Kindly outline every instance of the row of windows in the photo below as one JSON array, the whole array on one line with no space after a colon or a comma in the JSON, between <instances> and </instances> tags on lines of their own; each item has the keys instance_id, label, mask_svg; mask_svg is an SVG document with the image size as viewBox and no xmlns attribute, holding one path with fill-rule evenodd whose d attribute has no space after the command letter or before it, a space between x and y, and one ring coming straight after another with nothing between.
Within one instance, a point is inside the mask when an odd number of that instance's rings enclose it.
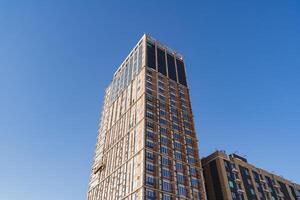
<instances>
[{"instance_id":1,"label":"row of windows","mask_svg":"<svg viewBox=\"0 0 300 200\"><path fill-rule=\"evenodd\" d=\"M154 191L152 190L147 189L146 192L146 200L155 200L157 199ZM170 195L166 194L162 194L162 198L160 199L165 200L170 200L172 199Z\"/></svg>"},{"instance_id":2,"label":"row of windows","mask_svg":"<svg viewBox=\"0 0 300 200\"><path fill-rule=\"evenodd\" d=\"M166 76L175 81L177 81L177 78L179 83L186 86L187 84L185 71L183 61L179 59L168 53L166 54L164 50L154 47L156 46L148 42L147 43L147 49L146 47L147 56L146 65L151 68L156 70L160 73ZM156 62L156 58L157 60L157 65ZM176 59L176 63L175 65L175 61ZM156 55L157 52L157 57ZM167 73L168 70L168 75Z\"/></svg>"},{"instance_id":3,"label":"row of windows","mask_svg":"<svg viewBox=\"0 0 300 200\"><path fill-rule=\"evenodd\" d=\"M114 77L110 87L112 88L111 91L112 91L111 98L111 102L115 100L115 98L119 95L122 90L128 86L130 82L133 78L135 74L137 74L140 70L142 66L143 48L142 44L140 44L140 46L134 50L134 51L126 61L123 65L122 68Z\"/></svg>"},{"instance_id":4,"label":"row of windows","mask_svg":"<svg viewBox=\"0 0 300 200\"><path fill-rule=\"evenodd\" d=\"M186 147L187 151L188 163L193 164L197 163L196 162L196 159L193 157L194 151L192 147L190 146ZM174 150L174 155L175 159L177 159L182 160L183 158L182 152L180 151L178 151L183 149L181 148L176 148L175 146L175 149L179 149L178 150ZM161 155L162 154L167 154L171 153L171 149L168 148L168 146L165 146L163 145L159 147ZM155 149L153 148L157 145L150 139L152 138L148 138L146 141L146 147L150 148L151 149ZM183 146L179 143L177 142L173 143L178 145L176 146ZM161 140L165 140L168 141L168 139L164 137L162 137ZM166 144L165 142L161 142L161 144ZM149 133L148 131L147 135Z\"/></svg>"},{"instance_id":5,"label":"row of windows","mask_svg":"<svg viewBox=\"0 0 300 200\"><path fill-rule=\"evenodd\" d=\"M150 171L154 171L154 165L153 163L158 155L156 155L152 152L148 151L146 153L146 159L150 161L151 162L147 162L146 167ZM162 156L160 156L161 160L162 167L163 166L170 167L170 165L173 165L173 161L171 161L168 157ZM181 172L183 172L184 171L184 164L178 160L176 161L175 162L175 167L176 171ZM197 176L197 169L194 167L190 166L189 169L190 169L189 171L192 177L193 176ZM188 163L192 165L195 163ZM188 166L186 165L185 165L186 168ZM192 159L194 158L189 158ZM153 166L150 166L151 165Z\"/></svg>"},{"instance_id":6,"label":"row of windows","mask_svg":"<svg viewBox=\"0 0 300 200\"><path fill-rule=\"evenodd\" d=\"M179 133L178 133L180 130L179 126L175 124L172 124L175 126L172 126L173 130L172 129L174 139L177 140L182 140L180 139L184 136L181 137ZM184 131L186 135L185 136L185 141L187 145L193 145L193 138L190 137L191 133L189 130L185 129ZM168 137L169 137L168 132L169 134L168 128L160 126L159 131L160 134L165 135ZM146 124L146 125L148 129L153 131L154 129L154 125L153 121L148 120ZM151 138L154 138L154 133L149 131L146 132L150 132L146 134ZM167 144L169 142L165 140L160 142ZM149 115L151 115L150 113ZM150 117L149 119L151 119Z\"/></svg>"},{"instance_id":7,"label":"row of windows","mask_svg":"<svg viewBox=\"0 0 300 200\"><path fill-rule=\"evenodd\" d=\"M279 181L277 181L278 183L273 179L267 176L264 177L260 174L254 171L252 171L253 178L253 182L252 183L252 178L250 174L250 172L247 168L240 166L239 166L242 177L242 179L246 192L248 199L251 199L256 198L255 187L256 187L258 192L258 196L260 200L266 200L267 194L265 194L265 190L269 190L271 195L271 198L274 199L280 198L281 194L282 195L286 198L291 198L287 189L287 186ZM230 163L229 161L225 160L224 159L224 163L228 179L228 183L230 188L231 188L232 194L232 198L235 199L239 199L243 200L245 198L241 195L236 195L238 194L234 191L242 188L240 183L235 181L238 177L240 175L232 173L232 169L236 167L234 163ZM293 190L292 188L292 192L293 194ZM266 181L263 180L265 179Z\"/></svg>"},{"instance_id":8,"label":"row of windows","mask_svg":"<svg viewBox=\"0 0 300 200\"><path fill-rule=\"evenodd\" d=\"M172 192L172 185L169 181L165 180L163 180L161 185L161 189L166 192ZM186 197L187 195L187 190L185 186L183 185L178 185L177 195L183 196ZM156 198L156 195L154 191L149 189L147 189L146 194L146 198L150 200L151 198L151 200ZM171 196L166 194L163 194L162 197L162 199L171 199ZM154 178L150 176L146 176L149 177L147 178L154 179Z\"/></svg>"}]
</instances>

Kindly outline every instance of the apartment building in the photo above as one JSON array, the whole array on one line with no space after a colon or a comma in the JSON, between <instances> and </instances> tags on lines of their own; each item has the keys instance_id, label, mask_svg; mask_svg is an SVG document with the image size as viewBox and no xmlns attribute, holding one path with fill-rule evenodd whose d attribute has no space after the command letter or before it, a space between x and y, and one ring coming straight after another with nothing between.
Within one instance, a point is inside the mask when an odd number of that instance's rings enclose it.
<instances>
[{"instance_id":1,"label":"apartment building","mask_svg":"<svg viewBox=\"0 0 300 200\"><path fill-rule=\"evenodd\" d=\"M202 159L202 163L205 180L205 184L208 200L300 200L300 185L299 185L281 177L252 165L243 157L236 154L227 155L224 151L217 151L212 154Z\"/></svg>"},{"instance_id":2,"label":"apartment building","mask_svg":"<svg viewBox=\"0 0 300 200\"><path fill-rule=\"evenodd\" d=\"M114 74L112 81L105 91L103 107L100 120L96 147L88 191L88 200L154 200L158 199L169 200L206 200L201 163L198 152L198 141L196 136L184 61L183 56L145 33Z\"/></svg>"}]
</instances>

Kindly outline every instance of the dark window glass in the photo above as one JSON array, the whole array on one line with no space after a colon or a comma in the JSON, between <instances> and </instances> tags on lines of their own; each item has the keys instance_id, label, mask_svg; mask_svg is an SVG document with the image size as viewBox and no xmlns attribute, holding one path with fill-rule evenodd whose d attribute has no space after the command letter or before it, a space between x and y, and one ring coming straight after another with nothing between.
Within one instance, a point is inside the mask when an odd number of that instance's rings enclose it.
<instances>
[{"instance_id":1,"label":"dark window glass","mask_svg":"<svg viewBox=\"0 0 300 200\"><path fill-rule=\"evenodd\" d=\"M175 66L174 57L172 55L168 54L167 55L168 71L169 78L175 81L177 81L176 75L176 71Z\"/></svg>"},{"instance_id":2,"label":"dark window glass","mask_svg":"<svg viewBox=\"0 0 300 200\"><path fill-rule=\"evenodd\" d=\"M147 62L146 62L148 67L155 69L156 69L155 54L155 46L153 44L149 43L147 43Z\"/></svg>"},{"instance_id":3,"label":"dark window glass","mask_svg":"<svg viewBox=\"0 0 300 200\"><path fill-rule=\"evenodd\" d=\"M292 192L293 197L296 199L297 199L295 190L294 189L292 186L289 186L289 187Z\"/></svg>"},{"instance_id":4,"label":"dark window glass","mask_svg":"<svg viewBox=\"0 0 300 200\"><path fill-rule=\"evenodd\" d=\"M216 161L214 161L216 160L212 161L209 165L211 173L212 181L214 189L216 195L216 199L221 200L225 199L224 198L223 196L222 187L220 181L220 177L218 172L217 165Z\"/></svg>"},{"instance_id":5,"label":"dark window glass","mask_svg":"<svg viewBox=\"0 0 300 200\"><path fill-rule=\"evenodd\" d=\"M177 68L178 76L178 80L180 84L187 86L186 77L184 66L183 62L181 60L177 59L176 60Z\"/></svg>"},{"instance_id":6,"label":"dark window glass","mask_svg":"<svg viewBox=\"0 0 300 200\"><path fill-rule=\"evenodd\" d=\"M242 180L243 181L246 192L247 197L249 200L256 199L256 196L254 191L254 187L251 180L251 175L250 177L249 171L248 169L241 166L239 166L240 172L241 172Z\"/></svg>"},{"instance_id":7,"label":"dark window glass","mask_svg":"<svg viewBox=\"0 0 300 200\"><path fill-rule=\"evenodd\" d=\"M291 200L291 198L287 189L286 185L282 182L278 181L279 185L280 185L281 191L284 195L284 199L289 200Z\"/></svg>"},{"instance_id":8,"label":"dark window glass","mask_svg":"<svg viewBox=\"0 0 300 200\"><path fill-rule=\"evenodd\" d=\"M157 50L157 54L158 68L158 72L163 73L161 74L166 75L166 65L165 56L165 52L162 50L158 48Z\"/></svg>"}]
</instances>

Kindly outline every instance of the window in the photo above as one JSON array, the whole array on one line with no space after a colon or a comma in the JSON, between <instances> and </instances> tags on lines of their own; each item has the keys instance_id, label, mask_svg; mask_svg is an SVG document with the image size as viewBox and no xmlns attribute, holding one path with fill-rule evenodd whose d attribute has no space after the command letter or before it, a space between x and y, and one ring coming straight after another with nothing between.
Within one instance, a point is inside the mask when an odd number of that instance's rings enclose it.
<instances>
[{"instance_id":1,"label":"window","mask_svg":"<svg viewBox=\"0 0 300 200\"><path fill-rule=\"evenodd\" d=\"M152 83L147 81L146 84L146 86L147 88L152 90L153 86L153 84Z\"/></svg>"},{"instance_id":2,"label":"window","mask_svg":"<svg viewBox=\"0 0 300 200\"><path fill-rule=\"evenodd\" d=\"M248 177L249 175L249 173L247 169L245 169L245 173Z\"/></svg>"},{"instance_id":3,"label":"window","mask_svg":"<svg viewBox=\"0 0 300 200\"><path fill-rule=\"evenodd\" d=\"M180 149L182 148L182 146L179 142L175 141L174 143L174 147Z\"/></svg>"},{"instance_id":4,"label":"window","mask_svg":"<svg viewBox=\"0 0 300 200\"><path fill-rule=\"evenodd\" d=\"M177 81L177 79L175 65L174 57L172 56L173 55L167 54L167 60L168 68L168 72L169 78L175 81Z\"/></svg>"},{"instance_id":5,"label":"window","mask_svg":"<svg viewBox=\"0 0 300 200\"><path fill-rule=\"evenodd\" d=\"M146 50L147 54L147 58L146 65L151 68L156 69L155 53L155 46L152 44L148 42L147 43L147 48Z\"/></svg>"},{"instance_id":6,"label":"window","mask_svg":"<svg viewBox=\"0 0 300 200\"><path fill-rule=\"evenodd\" d=\"M149 112L150 111L147 111L146 116L151 119L153 119L153 113Z\"/></svg>"},{"instance_id":7,"label":"window","mask_svg":"<svg viewBox=\"0 0 300 200\"><path fill-rule=\"evenodd\" d=\"M172 106L171 107L171 113L176 116L177 116L177 112L178 114L176 107Z\"/></svg>"},{"instance_id":8,"label":"window","mask_svg":"<svg viewBox=\"0 0 300 200\"><path fill-rule=\"evenodd\" d=\"M183 174L177 174L177 182L180 183L184 183L184 178Z\"/></svg>"},{"instance_id":9,"label":"window","mask_svg":"<svg viewBox=\"0 0 300 200\"><path fill-rule=\"evenodd\" d=\"M172 116L172 121L178 123L179 121L177 117L176 116Z\"/></svg>"},{"instance_id":10,"label":"window","mask_svg":"<svg viewBox=\"0 0 300 200\"><path fill-rule=\"evenodd\" d=\"M193 133L189 130L187 129L184 130L185 134L190 135Z\"/></svg>"},{"instance_id":11,"label":"window","mask_svg":"<svg viewBox=\"0 0 300 200\"><path fill-rule=\"evenodd\" d=\"M175 88L177 84L175 83L177 82L171 81L170 80L169 85L171 88Z\"/></svg>"},{"instance_id":12,"label":"window","mask_svg":"<svg viewBox=\"0 0 300 200\"><path fill-rule=\"evenodd\" d=\"M252 183L250 179L247 179L248 184L251 185L252 185Z\"/></svg>"},{"instance_id":13,"label":"window","mask_svg":"<svg viewBox=\"0 0 300 200\"><path fill-rule=\"evenodd\" d=\"M171 196L166 194L163 194L162 200L171 200Z\"/></svg>"},{"instance_id":14,"label":"window","mask_svg":"<svg viewBox=\"0 0 300 200\"><path fill-rule=\"evenodd\" d=\"M183 171L183 164L181 163L176 162L176 170L179 171Z\"/></svg>"},{"instance_id":15,"label":"window","mask_svg":"<svg viewBox=\"0 0 300 200\"><path fill-rule=\"evenodd\" d=\"M179 133L174 133L173 136L175 139L180 140L180 136Z\"/></svg>"},{"instance_id":16,"label":"window","mask_svg":"<svg viewBox=\"0 0 300 200\"><path fill-rule=\"evenodd\" d=\"M163 134L167 134L167 129L162 127L160 127L160 133Z\"/></svg>"},{"instance_id":17,"label":"window","mask_svg":"<svg viewBox=\"0 0 300 200\"><path fill-rule=\"evenodd\" d=\"M154 133L148 130L147 129L146 136L147 134L147 138L152 139L154 138Z\"/></svg>"},{"instance_id":18,"label":"window","mask_svg":"<svg viewBox=\"0 0 300 200\"><path fill-rule=\"evenodd\" d=\"M176 59L177 68L178 78L178 82L183 85L186 86L186 78L185 74L184 65L182 61L178 59Z\"/></svg>"},{"instance_id":19,"label":"window","mask_svg":"<svg viewBox=\"0 0 300 200\"><path fill-rule=\"evenodd\" d=\"M147 188L146 193L146 199L149 200L155 200L155 194L153 190L148 190Z\"/></svg>"},{"instance_id":20,"label":"window","mask_svg":"<svg viewBox=\"0 0 300 200\"><path fill-rule=\"evenodd\" d=\"M161 158L162 165L169 165L170 161L168 158L164 157Z\"/></svg>"},{"instance_id":21,"label":"window","mask_svg":"<svg viewBox=\"0 0 300 200\"><path fill-rule=\"evenodd\" d=\"M169 141L168 138L164 137L161 137L161 144L163 144L167 145Z\"/></svg>"},{"instance_id":22,"label":"window","mask_svg":"<svg viewBox=\"0 0 300 200\"><path fill-rule=\"evenodd\" d=\"M154 160L154 154L151 152L146 152L146 158L150 160Z\"/></svg>"},{"instance_id":23,"label":"window","mask_svg":"<svg viewBox=\"0 0 300 200\"><path fill-rule=\"evenodd\" d=\"M170 88L170 100L172 100L172 101L176 101L176 98L174 93L175 93L175 90L174 89ZM174 91L174 92L173 91ZM173 92L173 93L172 92Z\"/></svg>"},{"instance_id":24,"label":"window","mask_svg":"<svg viewBox=\"0 0 300 200\"><path fill-rule=\"evenodd\" d=\"M154 128L154 126L152 122L148 121L147 122L147 128L152 129Z\"/></svg>"},{"instance_id":25,"label":"window","mask_svg":"<svg viewBox=\"0 0 300 200\"><path fill-rule=\"evenodd\" d=\"M169 169L165 168L163 168L162 171L162 176L165 177L170 177L170 173Z\"/></svg>"},{"instance_id":26,"label":"window","mask_svg":"<svg viewBox=\"0 0 300 200\"><path fill-rule=\"evenodd\" d=\"M180 185L178 187L178 194L184 196L186 196L186 190L184 186Z\"/></svg>"},{"instance_id":27,"label":"window","mask_svg":"<svg viewBox=\"0 0 300 200\"><path fill-rule=\"evenodd\" d=\"M192 167L190 168L190 172L192 176L196 176L197 175L197 171L196 168Z\"/></svg>"},{"instance_id":28,"label":"window","mask_svg":"<svg viewBox=\"0 0 300 200\"><path fill-rule=\"evenodd\" d=\"M158 80L163 82L164 80L164 76L160 74L158 74Z\"/></svg>"},{"instance_id":29,"label":"window","mask_svg":"<svg viewBox=\"0 0 300 200\"><path fill-rule=\"evenodd\" d=\"M190 157L189 155L188 159L188 163L191 164L195 164L196 163L196 159L194 157Z\"/></svg>"},{"instance_id":30,"label":"window","mask_svg":"<svg viewBox=\"0 0 300 200\"><path fill-rule=\"evenodd\" d=\"M165 86L164 82L160 80L159 79L158 84L159 88L162 88L162 90Z\"/></svg>"},{"instance_id":31,"label":"window","mask_svg":"<svg viewBox=\"0 0 300 200\"><path fill-rule=\"evenodd\" d=\"M154 109L153 105L147 103L146 105L146 109L148 110L152 110L151 111Z\"/></svg>"},{"instance_id":32,"label":"window","mask_svg":"<svg viewBox=\"0 0 300 200\"><path fill-rule=\"evenodd\" d=\"M229 181L229 184L230 188L234 188L234 185L232 181Z\"/></svg>"},{"instance_id":33,"label":"window","mask_svg":"<svg viewBox=\"0 0 300 200\"><path fill-rule=\"evenodd\" d=\"M162 116L166 116L166 112L163 110L159 110L159 114Z\"/></svg>"},{"instance_id":34,"label":"window","mask_svg":"<svg viewBox=\"0 0 300 200\"><path fill-rule=\"evenodd\" d=\"M166 99L163 95L159 94L159 97L158 97L160 101L161 101L165 102L166 100Z\"/></svg>"},{"instance_id":35,"label":"window","mask_svg":"<svg viewBox=\"0 0 300 200\"><path fill-rule=\"evenodd\" d=\"M175 158L178 159L182 159L182 153L177 151L175 151Z\"/></svg>"},{"instance_id":36,"label":"window","mask_svg":"<svg viewBox=\"0 0 300 200\"><path fill-rule=\"evenodd\" d=\"M167 123L167 121L165 119L161 118L160 117L159 122L161 125L166 125Z\"/></svg>"},{"instance_id":37,"label":"window","mask_svg":"<svg viewBox=\"0 0 300 200\"><path fill-rule=\"evenodd\" d=\"M159 104L159 108L163 110L167 109L166 108L166 104L164 102L160 101Z\"/></svg>"},{"instance_id":38,"label":"window","mask_svg":"<svg viewBox=\"0 0 300 200\"><path fill-rule=\"evenodd\" d=\"M236 194L233 192L231 192L232 198L235 199L236 199Z\"/></svg>"},{"instance_id":39,"label":"window","mask_svg":"<svg viewBox=\"0 0 300 200\"><path fill-rule=\"evenodd\" d=\"M158 67L158 71L164 75L168 75L166 73L166 67L165 54L164 50L162 50L159 48L157 48L157 55Z\"/></svg>"},{"instance_id":40,"label":"window","mask_svg":"<svg viewBox=\"0 0 300 200\"><path fill-rule=\"evenodd\" d=\"M194 178L193 179L192 177L191 182L192 187L198 187L198 180Z\"/></svg>"},{"instance_id":41,"label":"window","mask_svg":"<svg viewBox=\"0 0 300 200\"><path fill-rule=\"evenodd\" d=\"M155 98L151 95L147 94L146 97L146 98L148 102L146 103L150 102L148 103L153 103Z\"/></svg>"},{"instance_id":42,"label":"window","mask_svg":"<svg viewBox=\"0 0 300 200\"><path fill-rule=\"evenodd\" d=\"M146 80L148 83L148 80L150 84L151 83L153 79L152 79L151 75L147 74L146 76Z\"/></svg>"},{"instance_id":43,"label":"window","mask_svg":"<svg viewBox=\"0 0 300 200\"><path fill-rule=\"evenodd\" d=\"M171 186L170 182L164 181L162 181L162 190L167 191L171 191Z\"/></svg>"},{"instance_id":44,"label":"window","mask_svg":"<svg viewBox=\"0 0 300 200\"><path fill-rule=\"evenodd\" d=\"M146 178L146 184L150 186L154 186L154 177L152 176L147 175Z\"/></svg>"},{"instance_id":45,"label":"window","mask_svg":"<svg viewBox=\"0 0 300 200\"><path fill-rule=\"evenodd\" d=\"M192 144L192 139L187 137L186 140L187 145L188 144Z\"/></svg>"},{"instance_id":46,"label":"window","mask_svg":"<svg viewBox=\"0 0 300 200\"><path fill-rule=\"evenodd\" d=\"M187 153L191 155L193 154L193 148L189 146L187 148Z\"/></svg>"},{"instance_id":47,"label":"window","mask_svg":"<svg viewBox=\"0 0 300 200\"><path fill-rule=\"evenodd\" d=\"M149 148L154 148L154 144L155 145L152 141L147 140L146 142L146 146Z\"/></svg>"},{"instance_id":48,"label":"window","mask_svg":"<svg viewBox=\"0 0 300 200\"><path fill-rule=\"evenodd\" d=\"M162 154L168 154L168 148L164 146L161 146L160 149Z\"/></svg>"},{"instance_id":49,"label":"window","mask_svg":"<svg viewBox=\"0 0 300 200\"><path fill-rule=\"evenodd\" d=\"M148 88L146 88L146 93L149 95L153 95L153 90Z\"/></svg>"},{"instance_id":50,"label":"window","mask_svg":"<svg viewBox=\"0 0 300 200\"><path fill-rule=\"evenodd\" d=\"M153 164L151 163L146 163L146 167L147 171L154 172L155 168Z\"/></svg>"},{"instance_id":51,"label":"window","mask_svg":"<svg viewBox=\"0 0 300 200\"><path fill-rule=\"evenodd\" d=\"M170 102L171 106L175 106L176 104L177 103L173 100L170 100ZM176 121L177 123L179 122L177 121ZM173 121L174 121L174 120L173 119Z\"/></svg>"},{"instance_id":52,"label":"window","mask_svg":"<svg viewBox=\"0 0 300 200\"><path fill-rule=\"evenodd\" d=\"M172 127L173 129L178 131L180 129L178 125L176 124L172 124Z\"/></svg>"},{"instance_id":53,"label":"window","mask_svg":"<svg viewBox=\"0 0 300 200\"><path fill-rule=\"evenodd\" d=\"M165 91L163 88L159 87L158 91L160 92L158 93L164 95Z\"/></svg>"},{"instance_id":54,"label":"window","mask_svg":"<svg viewBox=\"0 0 300 200\"><path fill-rule=\"evenodd\" d=\"M184 121L184 124L185 128L191 129L191 124L188 122Z\"/></svg>"}]
</instances>

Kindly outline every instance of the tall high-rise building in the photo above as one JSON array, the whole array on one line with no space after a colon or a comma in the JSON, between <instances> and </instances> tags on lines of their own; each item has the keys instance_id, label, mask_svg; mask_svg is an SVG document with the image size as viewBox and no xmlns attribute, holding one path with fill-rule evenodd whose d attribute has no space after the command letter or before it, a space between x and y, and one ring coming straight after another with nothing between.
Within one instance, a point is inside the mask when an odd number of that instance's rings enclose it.
<instances>
[{"instance_id":1,"label":"tall high-rise building","mask_svg":"<svg viewBox=\"0 0 300 200\"><path fill-rule=\"evenodd\" d=\"M282 177L256 167L248 162L245 158L236 154L227 155L224 151L216 151L216 152L202 159L207 194L208 200L300 200L300 185L292 182Z\"/></svg>"},{"instance_id":2,"label":"tall high-rise building","mask_svg":"<svg viewBox=\"0 0 300 200\"><path fill-rule=\"evenodd\" d=\"M158 199L169 200L206 200L201 164L199 157L197 140L194 125L189 92L186 76L184 60L180 54L162 44L148 35L144 35L132 50L115 73L111 83L106 90L98 133L96 149L90 179L88 195L88 200L154 200Z\"/></svg>"}]
</instances>

